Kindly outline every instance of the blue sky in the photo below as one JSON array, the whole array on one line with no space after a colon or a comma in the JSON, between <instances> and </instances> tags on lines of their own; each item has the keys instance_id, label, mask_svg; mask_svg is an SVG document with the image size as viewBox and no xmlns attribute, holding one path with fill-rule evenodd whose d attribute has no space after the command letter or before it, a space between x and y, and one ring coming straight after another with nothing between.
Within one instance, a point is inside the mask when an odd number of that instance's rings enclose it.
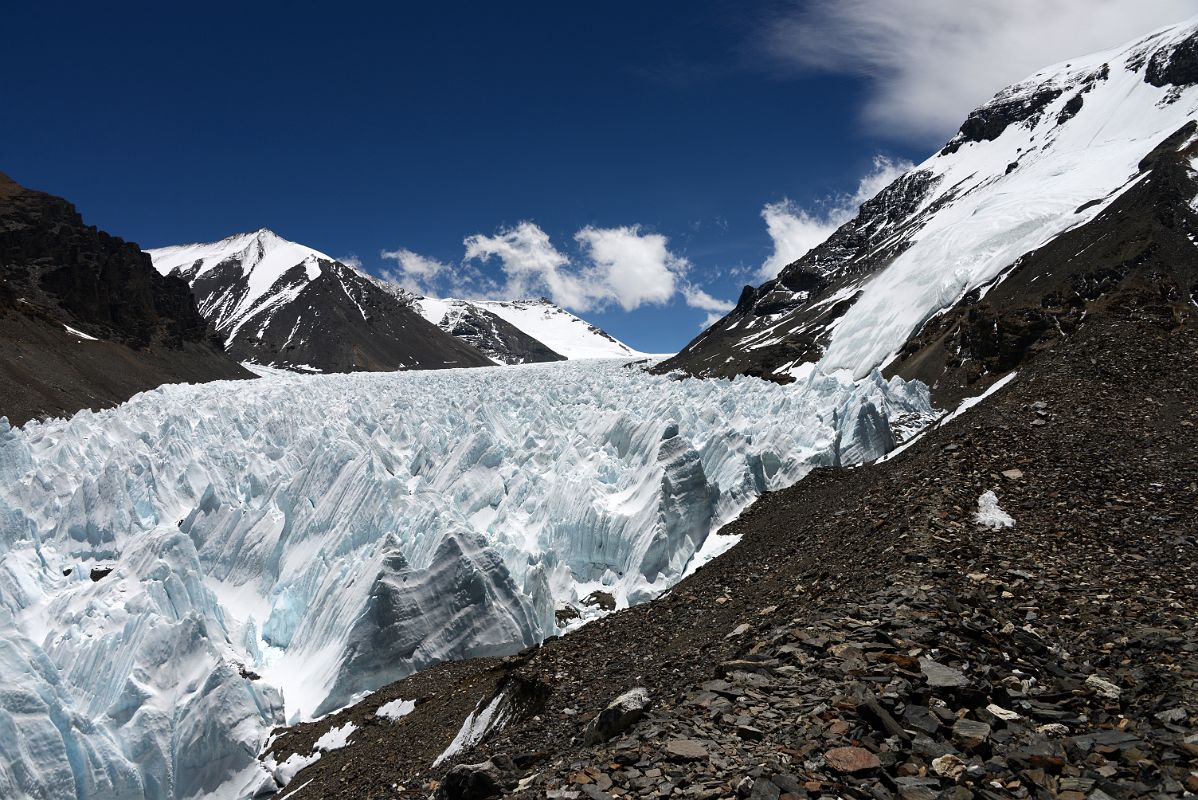
<instances>
[{"instance_id":1,"label":"blue sky","mask_svg":"<svg viewBox=\"0 0 1198 800\"><path fill-rule=\"evenodd\" d=\"M0 86L0 168L24 184L70 198L90 223L147 247L214 239L260 227L434 292L550 294L641 350L674 351L695 335L706 317L766 275L777 246L797 247L842 219L862 187L873 189L906 160L918 161L949 136L968 110L1003 85L1051 61L1118 42L1197 10L1184 0L1138 3L1062 0L1098 20L1079 34L1067 18L1054 31L1005 30L1019 44L1014 55L989 14L1006 9L990 0L965 1L958 13L925 0L814 2L562 2L511 3L277 4L21 4L6 10L6 78ZM960 85L943 85L946 70Z\"/></svg>"}]
</instances>

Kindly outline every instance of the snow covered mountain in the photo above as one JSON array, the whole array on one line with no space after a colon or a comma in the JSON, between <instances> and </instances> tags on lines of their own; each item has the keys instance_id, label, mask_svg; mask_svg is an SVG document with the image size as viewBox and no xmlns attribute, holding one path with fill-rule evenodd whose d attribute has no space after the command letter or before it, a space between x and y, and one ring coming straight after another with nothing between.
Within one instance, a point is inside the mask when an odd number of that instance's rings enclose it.
<instances>
[{"instance_id":1,"label":"snow covered mountain","mask_svg":"<svg viewBox=\"0 0 1198 800\"><path fill-rule=\"evenodd\" d=\"M758 381L679 381L623 367L620 361L588 361L473 370L273 376L235 384L171 385L139 395L117 409L13 429L0 420L0 730L0 796L7 798L241 798L274 790L287 776L266 771L255 758L273 725L337 708L356 695L446 658L514 652L558 631L556 610L597 613L581 601L600 588L622 605L653 597L728 543L712 534L762 492L791 484L816 466L857 463L892 448L891 421L929 413L924 387L874 375L861 383L815 375L800 389Z\"/></svg>"},{"instance_id":2,"label":"snow covered mountain","mask_svg":"<svg viewBox=\"0 0 1198 800\"><path fill-rule=\"evenodd\" d=\"M936 385L960 385L982 379L1022 358L1084 316L1086 304L1119 289L1145 283L1163 297L1186 302L1195 297L1194 199L1198 192L1193 170L1198 112L1198 30L1193 20L1138 39L1129 45L1048 68L1003 91L971 114L947 146L863 205L858 216L770 282L745 289L735 309L660 367L702 375L750 374L780 380L804 376L817 366L824 371L845 369L860 377L881 364Z\"/></svg>"},{"instance_id":3,"label":"snow covered mountain","mask_svg":"<svg viewBox=\"0 0 1198 800\"><path fill-rule=\"evenodd\" d=\"M540 363L565 360L565 357L502 318L474 303L452 300L441 300L412 296L410 302L423 316L446 332L467 342L497 363L506 364Z\"/></svg>"},{"instance_id":4,"label":"snow covered mountain","mask_svg":"<svg viewBox=\"0 0 1198 800\"><path fill-rule=\"evenodd\" d=\"M469 339L471 343L505 363L523 363L536 360L543 361L556 359L530 357L502 341L504 326L511 326L535 342L539 342L550 352L568 360L641 357L645 355L614 338L610 334L563 309L547 299L500 301L473 301L422 297L415 300L420 312L430 321L451 332L464 326L468 335L478 335L478 339ZM475 333L480 328L481 335Z\"/></svg>"},{"instance_id":5,"label":"snow covered mountain","mask_svg":"<svg viewBox=\"0 0 1198 800\"><path fill-rule=\"evenodd\" d=\"M201 312L224 339L227 351L239 360L296 370L332 372L483 366L493 362L474 348L434 327L397 297L381 288L374 279L313 249L284 239L264 229L211 243L176 246L147 250L160 274L180 276L190 284Z\"/></svg>"}]
</instances>

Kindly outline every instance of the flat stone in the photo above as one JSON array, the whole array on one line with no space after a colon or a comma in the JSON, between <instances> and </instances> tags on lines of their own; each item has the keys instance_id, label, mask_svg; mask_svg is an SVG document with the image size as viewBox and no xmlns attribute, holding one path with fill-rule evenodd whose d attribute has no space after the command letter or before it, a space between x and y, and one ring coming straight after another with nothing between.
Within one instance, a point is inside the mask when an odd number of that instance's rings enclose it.
<instances>
[{"instance_id":1,"label":"flat stone","mask_svg":"<svg viewBox=\"0 0 1198 800\"><path fill-rule=\"evenodd\" d=\"M1006 721L1014 721L1021 718L1018 713L1001 707L996 704L989 704L986 708L987 711L999 719Z\"/></svg>"},{"instance_id":2,"label":"flat stone","mask_svg":"<svg viewBox=\"0 0 1198 800\"><path fill-rule=\"evenodd\" d=\"M969 685L969 679L961 672L929 659L920 659L920 667L929 686L940 688L957 688Z\"/></svg>"},{"instance_id":3,"label":"flat stone","mask_svg":"<svg viewBox=\"0 0 1198 800\"><path fill-rule=\"evenodd\" d=\"M987 724L963 718L957 720L952 729L952 738L966 749L973 750L979 748L990 737L991 727Z\"/></svg>"},{"instance_id":4,"label":"flat stone","mask_svg":"<svg viewBox=\"0 0 1198 800\"><path fill-rule=\"evenodd\" d=\"M1021 470L1017 469L1007 469L1009 470L1004 470L1001 474L1005 477L1012 480L1017 480L1022 478L1023 474Z\"/></svg>"},{"instance_id":5,"label":"flat stone","mask_svg":"<svg viewBox=\"0 0 1198 800\"><path fill-rule=\"evenodd\" d=\"M666 747L667 756L672 760L683 761L696 761L708 759L708 752L703 745L695 740L685 739L675 739L667 742Z\"/></svg>"},{"instance_id":6,"label":"flat stone","mask_svg":"<svg viewBox=\"0 0 1198 800\"><path fill-rule=\"evenodd\" d=\"M872 770L880 768L881 764L877 756L861 747L839 747L828 750L824 755L825 760L830 768L841 773L854 773Z\"/></svg>"}]
</instances>

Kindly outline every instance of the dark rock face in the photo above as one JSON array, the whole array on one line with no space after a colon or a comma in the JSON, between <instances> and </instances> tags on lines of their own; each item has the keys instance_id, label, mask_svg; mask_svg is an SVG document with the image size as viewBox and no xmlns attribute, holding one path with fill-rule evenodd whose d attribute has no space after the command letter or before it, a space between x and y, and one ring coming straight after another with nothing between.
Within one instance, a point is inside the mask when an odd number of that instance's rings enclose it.
<instances>
[{"instance_id":1,"label":"dark rock face","mask_svg":"<svg viewBox=\"0 0 1198 800\"><path fill-rule=\"evenodd\" d=\"M1174 47L1157 51L1149 60L1145 74L1145 81L1157 87L1171 86L1184 87L1198 83L1198 36L1191 36Z\"/></svg>"},{"instance_id":2,"label":"dark rock face","mask_svg":"<svg viewBox=\"0 0 1198 800\"><path fill-rule=\"evenodd\" d=\"M27 302L56 307L68 313L90 333L140 349L156 338L174 346L205 340L207 326L183 280L160 276L137 246L86 225L72 204L60 198L23 188L0 173L0 257L5 289L0 295L0 307L12 308L18 295Z\"/></svg>"},{"instance_id":3,"label":"dark rock face","mask_svg":"<svg viewBox=\"0 0 1198 800\"><path fill-rule=\"evenodd\" d=\"M1009 126L1030 120L1042 113L1045 107L1061 95L1061 90L1056 88L1047 88L1028 95L991 103L972 112L963 124L957 136L941 151L945 154L954 153L967 143L996 140Z\"/></svg>"},{"instance_id":4,"label":"dark rock face","mask_svg":"<svg viewBox=\"0 0 1198 800\"><path fill-rule=\"evenodd\" d=\"M541 363L566 360L566 358L486 309L464 304L450 310L438 324L446 332L467 343L494 361L506 364Z\"/></svg>"},{"instance_id":5,"label":"dark rock face","mask_svg":"<svg viewBox=\"0 0 1198 800\"><path fill-rule=\"evenodd\" d=\"M223 353L196 309L191 292L182 280L160 276L137 246L86 225L73 206L61 198L27 189L0 173L0 385L0 412L16 425L43 414L68 414L85 407L97 408L121 402L133 394L175 380L198 381L251 376ZM92 340L68 332L66 326L75 329Z\"/></svg>"},{"instance_id":6,"label":"dark rock face","mask_svg":"<svg viewBox=\"0 0 1198 800\"><path fill-rule=\"evenodd\" d=\"M937 183L929 172L914 171L900 178L862 205L859 215L836 231L828 240L786 268L776 278L756 288L746 285L734 310L686 346L679 354L654 368L659 374L677 369L706 377L732 377L741 373L787 383L790 379L775 373L779 366L817 360L827 345L833 324L847 311L857 296L851 289L865 277L886 266L909 246L910 237L945 200L920 208Z\"/></svg>"}]
</instances>

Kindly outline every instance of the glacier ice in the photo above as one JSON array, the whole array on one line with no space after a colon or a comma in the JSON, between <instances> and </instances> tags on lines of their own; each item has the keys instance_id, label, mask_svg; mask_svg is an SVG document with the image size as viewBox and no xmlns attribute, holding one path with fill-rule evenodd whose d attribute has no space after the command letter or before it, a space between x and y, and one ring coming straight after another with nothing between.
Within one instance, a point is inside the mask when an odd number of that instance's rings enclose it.
<instances>
[{"instance_id":1,"label":"glacier ice","mask_svg":"<svg viewBox=\"0 0 1198 800\"><path fill-rule=\"evenodd\" d=\"M602 588L622 606L654 597L718 547L712 534L762 492L791 484L815 466L858 462L879 456L894 444L888 419L930 412L926 388L873 374L860 381L817 372L787 387L750 379L704 381L653 375L608 360L487 369L313 376L275 375L252 381L163 386L114 409L12 428L0 419L0 796L18 798L240 797L272 779L256 760L271 726L320 715L405 674L444 659L513 652L558 632L553 611Z\"/></svg>"}]
</instances>

